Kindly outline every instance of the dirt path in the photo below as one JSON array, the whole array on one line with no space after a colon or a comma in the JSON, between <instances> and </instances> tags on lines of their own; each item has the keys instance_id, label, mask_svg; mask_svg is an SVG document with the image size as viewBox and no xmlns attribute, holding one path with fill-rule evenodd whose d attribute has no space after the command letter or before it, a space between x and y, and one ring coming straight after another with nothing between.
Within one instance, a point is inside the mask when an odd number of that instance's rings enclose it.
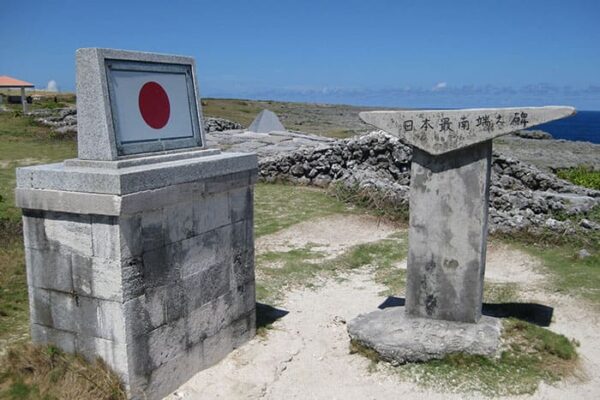
<instances>
[{"instance_id":1,"label":"dirt path","mask_svg":"<svg viewBox=\"0 0 600 400\"><path fill-rule=\"evenodd\" d=\"M345 399L447 399L478 398L478 395L450 394L426 390L393 374L389 368L379 368L371 372L367 371L370 363L364 356L349 354L349 343L345 323L359 314L372 311L386 299L380 294L385 288L373 282L367 269L362 269L340 279L326 281L315 290L305 289L291 291L280 308L290 311L288 315L276 322L266 338L257 337L232 353L216 366L197 374L166 399ZM579 350L587 377L586 381L564 382L556 386L542 384L534 395L515 397L519 399L597 399L600 392L600 317L576 299L559 293L549 293L544 288L544 274L537 261L526 254L503 245L492 245L488 250L487 277L495 282L515 282L519 284L521 300L534 302L555 308L551 329L581 342ZM335 216L312 223L307 222L258 241L260 250L301 246L309 242L316 242L336 253L348 247L348 243L357 244L356 218ZM361 241L391 234L393 229L382 229L376 220L359 220ZM337 228L324 232L324 222L330 223L335 218ZM345 221L353 228L346 229Z\"/></svg>"},{"instance_id":2,"label":"dirt path","mask_svg":"<svg viewBox=\"0 0 600 400\"><path fill-rule=\"evenodd\" d=\"M350 247L360 244L378 241L394 233L397 229L394 225L372 216L366 215L333 215L311 221L307 221L297 224L271 235L267 235L257 239L255 244L257 253L272 251L288 251L294 248L301 248L308 245L312 245L312 250L326 252L330 259L341 253Z\"/></svg>"}]
</instances>

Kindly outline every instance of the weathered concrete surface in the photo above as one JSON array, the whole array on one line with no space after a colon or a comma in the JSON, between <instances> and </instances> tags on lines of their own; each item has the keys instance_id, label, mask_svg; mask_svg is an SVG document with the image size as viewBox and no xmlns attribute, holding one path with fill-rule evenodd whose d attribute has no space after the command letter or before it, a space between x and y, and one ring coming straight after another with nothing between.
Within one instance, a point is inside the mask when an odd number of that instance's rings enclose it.
<instances>
[{"instance_id":1,"label":"weathered concrete surface","mask_svg":"<svg viewBox=\"0 0 600 400\"><path fill-rule=\"evenodd\" d=\"M435 157L415 148L411 166L410 215L406 311L415 316L466 322L478 322L481 313L487 232L489 187L492 149L491 140L470 147Z\"/></svg>"},{"instance_id":2,"label":"weathered concrete surface","mask_svg":"<svg viewBox=\"0 0 600 400\"><path fill-rule=\"evenodd\" d=\"M410 362L427 361L433 359L440 359L449 354L456 353L465 353L493 357L497 354L501 341L502 324L499 319L485 316L477 324L412 317L406 313L403 307L393 307L360 315L348 323L348 332L351 338L361 345L374 350L386 361L399 364Z\"/></svg>"},{"instance_id":3,"label":"weathered concrete surface","mask_svg":"<svg viewBox=\"0 0 600 400\"><path fill-rule=\"evenodd\" d=\"M410 144L423 150L430 154L437 155L449 152L519 130L575 114L575 109L571 107L548 106L542 107L479 109L444 110L386 111L363 112L359 114L363 121L404 139Z\"/></svg>"},{"instance_id":4,"label":"weathered concrete surface","mask_svg":"<svg viewBox=\"0 0 600 400\"><path fill-rule=\"evenodd\" d=\"M276 114L269 110L265 109L260 112L248 128L247 130L250 132L261 133L268 133L278 131L287 131L283 125L280 121Z\"/></svg>"},{"instance_id":5,"label":"weathered concrete surface","mask_svg":"<svg viewBox=\"0 0 600 400\"><path fill-rule=\"evenodd\" d=\"M143 169L148 189L119 195L102 193L102 179L85 181L88 192L45 190L42 183L35 189L27 187L17 189L17 204L24 208L23 213L27 273L30 301L32 339L39 343L53 343L68 352L78 352L90 358L101 357L121 376L132 399L160 399L197 372L212 365L255 334L255 305L253 219L253 185L256 180L256 157L241 154L243 168L231 168L231 154L175 161L155 164L123 168L92 168L95 174L129 175ZM193 164L192 170L209 170L201 179L193 173L178 184L177 179L165 180L171 173L164 169L173 162ZM71 177L68 167L64 167L63 178ZM223 176L216 171L227 171Z\"/></svg>"}]
</instances>

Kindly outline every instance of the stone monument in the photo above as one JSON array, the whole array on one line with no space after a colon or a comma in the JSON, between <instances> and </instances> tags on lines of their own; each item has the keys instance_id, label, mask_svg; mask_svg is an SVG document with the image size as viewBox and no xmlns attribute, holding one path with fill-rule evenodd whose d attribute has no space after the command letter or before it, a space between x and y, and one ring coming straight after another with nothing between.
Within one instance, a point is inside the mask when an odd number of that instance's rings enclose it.
<instances>
[{"instance_id":1,"label":"stone monument","mask_svg":"<svg viewBox=\"0 0 600 400\"><path fill-rule=\"evenodd\" d=\"M572 107L538 107L534 108L517 108L409 111L383 111L363 112L359 115L365 122L403 139L414 148L411 170L408 265L405 307L391 308L360 316L349 323L348 328L351 338L379 352L383 357L397 362L418 361L441 357L451 352L467 352L475 354L492 355L498 347L501 329L499 320L481 315L488 225L488 205L493 138L553 120L569 116L576 112Z\"/></svg>"},{"instance_id":2,"label":"stone monument","mask_svg":"<svg viewBox=\"0 0 600 400\"><path fill-rule=\"evenodd\" d=\"M197 372L212 365L255 334L255 298L253 236L253 188L257 174L257 160L254 154L225 153L205 148L203 126L193 58L105 49L90 48L77 50L78 158L59 163L17 169L16 205L22 207L31 316L31 336L35 343L52 343L69 352L78 352L89 358L99 356L121 376L131 399L160 399Z\"/></svg>"},{"instance_id":3,"label":"stone monument","mask_svg":"<svg viewBox=\"0 0 600 400\"><path fill-rule=\"evenodd\" d=\"M278 131L287 131L283 125L280 121L277 115L270 110L264 109L257 116L253 121L247 130L247 131L257 133L268 133Z\"/></svg>"}]
</instances>

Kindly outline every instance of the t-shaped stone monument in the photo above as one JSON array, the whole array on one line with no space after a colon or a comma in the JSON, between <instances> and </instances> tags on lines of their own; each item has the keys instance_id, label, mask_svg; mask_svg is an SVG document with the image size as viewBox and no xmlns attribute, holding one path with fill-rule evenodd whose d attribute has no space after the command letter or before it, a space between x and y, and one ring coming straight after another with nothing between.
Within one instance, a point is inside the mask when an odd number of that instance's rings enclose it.
<instances>
[{"instance_id":1,"label":"t-shaped stone monument","mask_svg":"<svg viewBox=\"0 0 600 400\"><path fill-rule=\"evenodd\" d=\"M448 352L464 351L480 354L491 354L495 349L500 333L499 322L486 316L481 320L488 223L488 206L493 138L549 121L573 115L576 111L570 107L538 107L534 108L516 108L410 111L376 111L359 113L365 122L403 139L413 147L411 174L408 266L405 307L380 311L360 316L348 325L351 337L397 361L423 360L440 356ZM432 340L428 333L437 338Z\"/></svg>"},{"instance_id":2,"label":"t-shaped stone monument","mask_svg":"<svg viewBox=\"0 0 600 400\"><path fill-rule=\"evenodd\" d=\"M80 353L90 358L101 357L121 376L131 399L160 399L195 373L215 363L255 334L255 302L253 224L253 188L257 174L257 160L254 154L226 153L206 148L193 58L105 49L79 49L77 59L78 158L54 164L17 169L16 205L22 207L31 316L31 333L34 343L52 343L67 351Z\"/></svg>"}]
</instances>

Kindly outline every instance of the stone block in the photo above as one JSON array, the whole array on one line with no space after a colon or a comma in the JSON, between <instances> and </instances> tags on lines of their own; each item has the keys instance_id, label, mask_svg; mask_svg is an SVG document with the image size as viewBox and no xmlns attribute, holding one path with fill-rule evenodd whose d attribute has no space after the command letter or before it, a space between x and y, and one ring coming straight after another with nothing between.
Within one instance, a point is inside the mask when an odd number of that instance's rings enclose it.
<instances>
[{"instance_id":1,"label":"stone block","mask_svg":"<svg viewBox=\"0 0 600 400\"><path fill-rule=\"evenodd\" d=\"M228 292L230 287L230 268L228 264L219 263L214 265L186 278L183 282L183 287L186 298L187 307L189 312L206 304L212 300L221 296Z\"/></svg>"},{"instance_id":2,"label":"stone block","mask_svg":"<svg viewBox=\"0 0 600 400\"><path fill-rule=\"evenodd\" d=\"M227 225L201 234L197 236L183 241L178 244L172 252L172 260L180 269L182 278L184 279L218 263L227 263L232 259L231 242L231 226Z\"/></svg>"},{"instance_id":3,"label":"stone block","mask_svg":"<svg viewBox=\"0 0 600 400\"><path fill-rule=\"evenodd\" d=\"M50 300L52 323L53 327L60 330L72 332L83 335L97 337L119 342L123 342L125 338L125 326L123 318L122 307L121 303L117 302L96 299L71 293L66 293L50 291Z\"/></svg>"},{"instance_id":4,"label":"stone block","mask_svg":"<svg viewBox=\"0 0 600 400\"><path fill-rule=\"evenodd\" d=\"M70 192L58 190L23 188L17 188L15 191L15 198L16 204L25 209L46 210L51 210L55 212L62 212L74 214L92 214L118 216L121 205L121 199L117 196L109 194Z\"/></svg>"},{"instance_id":5,"label":"stone block","mask_svg":"<svg viewBox=\"0 0 600 400\"><path fill-rule=\"evenodd\" d=\"M214 335L225 326L229 325L235 317L233 313L233 297L229 292L224 295L212 300L208 303L198 308L189 311L186 317L186 326L188 341L191 344L199 343L208 337Z\"/></svg>"},{"instance_id":6,"label":"stone block","mask_svg":"<svg viewBox=\"0 0 600 400\"><path fill-rule=\"evenodd\" d=\"M232 290L239 286L243 286L250 282L254 282L255 277L254 258L254 248L253 235L251 221L246 220L233 224L232 239L233 256L232 269Z\"/></svg>"},{"instance_id":7,"label":"stone block","mask_svg":"<svg viewBox=\"0 0 600 400\"><path fill-rule=\"evenodd\" d=\"M63 331L34 323L31 323L31 338L34 343L43 344L52 344L64 351L70 353L74 353L76 350L76 337L75 333Z\"/></svg>"},{"instance_id":8,"label":"stone block","mask_svg":"<svg viewBox=\"0 0 600 400\"><path fill-rule=\"evenodd\" d=\"M144 271L142 257L136 257L122 261L121 266L121 272L122 294L124 302L137 297L144 293L146 284L143 273Z\"/></svg>"},{"instance_id":9,"label":"stone block","mask_svg":"<svg viewBox=\"0 0 600 400\"><path fill-rule=\"evenodd\" d=\"M122 301L123 297L121 277L122 275L121 263L116 260L93 257L83 257L73 254L72 257L72 263L73 285L75 292L81 295L102 299L116 301Z\"/></svg>"},{"instance_id":10,"label":"stone block","mask_svg":"<svg viewBox=\"0 0 600 400\"><path fill-rule=\"evenodd\" d=\"M52 327L59 330L75 333L79 332L84 323L80 319L81 314L79 308L78 302L79 300L77 296L72 293L66 293L54 291L49 291L52 322Z\"/></svg>"},{"instance_id":11,"label":"stone block","mask_svg":"<svg viewBox=\"0 0 600 400\"><path fill-rule=\"evenodd\" d=\"M42 250L29 248L26 253L26 264L28 285L30 286L66 292L73 292L72 265L72 255L64 253L58 250L50 249Z\"/></svg>"},{"instance_id":12,"label":"stone block","mask_svg":"<svg viewBox=\"0 0 600 400\"><path fill-rule=\"evenodd\" d=\"M229 196L231 213L231 221L234 223L246 219L251 219L252 215L251 214L253 210L253 191L251 187L241 187L243 188L236 189L229 192Z\"/></svg>"},{"instance_id":13,"label":"stone block","mask_svg":"<svg viewBox=\"0 0 600 400\"><path fill-rule=\"evenodd\" d=\"M99 216L95 215L91 217L92 227L92 244L94 257L116 260L120 260L121 254L121 248L118 218L110 216Z\"/></svg>"},{"instance_id":14,"label":"stone block","mask_svg":"<svg viewBox=\"0 0 600 400\"><path fill-rule=\"evenodd\" d=\"M92 243L91 224L91 220L89 216L63 213L47 212L44 223L45 229L45 234L49 242L58 245L63 248L68 248L69 250L84 256L92 256L93 252Z\"/></svg>"},{"instance_id":15,"label":"stone block","mask_svg":"<svg viewBox=\"0 0 600 400\"><path fill-rule=\"evenodd\" d=\"M27 248L32 248L40 250L45 249L48 247L44 224L44 213L39 211L29 210L23 210L23 223L24 245Z\"/></svg>"},{"instance_id":16,"label":"stone block","mask_svg":"<svg viewBox=\"0 0 600 400\"><path fill-rule=\"evenodd\" d=\"M182 287L177 284L172 284L157 288L149 288L140 296L127 301L124 305L124 312L125 318L128 322L128 337L134 337L143 335L165 324L176 321L185 316L185 297Z\"/></svg>"},{"instance_id":17,"label":"stone block","mask_svg":"<svg viewBox=\"0 0 600 400\"><path fill-rule=\"evenodd\" d=\"M157 210L151 210L143 213L141 219L141 230L142 246L143 252L158 249L166 245L165 234L165 229L164 225L165 217L161 208Z\"/></svg>"},{"instance_id":18,"label":"stone block","mask_svg":"<svg viewBox=\"0 0 600 400\"><path fill-rule=\"evenodd\" d=\"M77 352L85 357L89 360L93 360L98 357L102 358L126 383L128 379L128 370L127 349L125 343L118 343L107 339L82 335L78 335L75 340Z\"/></svg>"},{"instance_id":19,"label":"stone block","mask_svg":"<svg viewBox=\"0 0 600 400\"><path fill-rule=\"evenodd\" d=\"M180 265L173 261L175 256L181 248L181 242L177 242L164 247L144 252L142 259L142 274L145 288L153 288L166 285L179 279L180 275Z\"/></svg>"},{"instance_id":20,"label":"stone block","mask_svg":"<svg viewBox=\"0 0 600 400\"><path fill-rule=\"evenodd\" d=\"M81 334L105 339L121 343L125 342L126 334L125 323L123 313L123 306L120 302L116 302L80 296L77 300L78 315L76 314L71 318L78 320L80 325L78 331Z\"/></svg>"},{"instance_id":21,"label":"stone block","mask_svg":"<svg viewBox=\"0 0 600 400\"><path fill-rule=\"evenodd\" d=\"M30 315L30 319L31 323L42 325L49 327L53 326L53 322L50 303L50 291L40 288L29 286L28 291Z\"/></svg>"},{"instance_id":22,"label":"stone block","mask_svg":"<svg viewBox=\"0 0 600 400\"><path fill-rule=\"evenodd\" d=\"M207 367L214 365L227 356L235 347L236 342L233 336L233 326L230 325L220 330L214 335L206 338L203 343L203 349L204 365Z\"/></svg>"},{"instance_id":23,"label":"stone block","mask_svg":"<svg viewBox=\"0 0 600 400\"><path fill-rule=\"evenodd\" d=\"M196 235L194 228L194 213L192 200L186 202L167 207L164 210L163 215L165 219L164 225L166 232L166 237L167 243L173 243L190 238Z\"/></svg>"},{"instance_id":24,"label":"stone block","mask_svg":"<svg viewBox=\"0 0 600 400\"><path fill-rule=\"evenodd\" d=\"M202 342L188 348L180 355L168 361L156 369L152 371L148 381L139 386L144 388L139 398L144 399L159 399L164 397L176 389L197 372L205 368ZM136 389L132 390L135 395Z\"/></svg>"},{"instance_id":25,"label":"stone block","mask_svg":"<svg viewBox=\"0 0 600 400\"><path fill-rule=\"evenodd\" d=\"M236 287L232 292L233 301L232 302L232 312L235 320L241 316L246 314L256 307L256 300L255 285L254 281L253 281L244 285Z\"/></svg>"},{"instance_id":26,"label":"stone block","mask_svg":"<svg viewBox=\"0 0 600 400\"><path fill-rule=\"evenodd\" d=\"M205 185L203 181L196 181L194 182L187 182L172 186L169 186L152 190L147 190L122 196L122 213L127 214L133 214L142 212L148 208L148 204L152 204L153 208L162 208L183 203L188 201L192 201L199 198L205 194Z\"/></svg>"},{"instance_id":27,"label":"stone block","mask_svg":"<svg viewBox=\"0 0 600 400\"><path fill-rule=\"evenodd\" d=\"M219 176L210 177L204 181L205 187L204 195L227 192L237 188L249 186L253 183L252 180L253 174L256 175L258 171L250 170L251 171L245 170L244 171L236 172Z\"/></svg>"},{"instance_id":28,"label":"stone block","mask_svg":"<svg viewBox=\"0 0 600 400\"><path fill-rule=\"evenodd\" d=\"M205 232L230 224L231 220L228 193L217 193L219 194L210 195L202 198L194 204L194 231L199 234Z\"/></svg>"},{"instance_id":29,"label":"stone block","mask_svg":"<svg viewBox=\"0 0 600 400\"><path fill-rule=\"evenodd\" d=\"M252 309L251 311L242 316L232 323L232 331L233 347L238 348L256 335L256 310Z\"/></svg>"},{"instance_id":30,"label":"stone block","mask_svg":"<svg viewBox=\"0 0 600 400\"><path fill-rule=\"evenodd\" d=\"M187 346L186 332L185 327L185 322L183 319L172 323L163 325L150 332L146 335L135 338L135 346L138 351L147 351L147 362L143 369L147 372L154 370L180 354L184 353Z\"/></svg>"},{"instance_id":31,"label":"stone block","mask_svg":"<svg viewBox=\"0 0 600 400\"><path fill-rule=\"evenodd\" d=\"M123 215L119 217L120 247L120 256L122 260L128 259L141 256L143 252L144 240L142 234L142 214L137 214L135 215Z\"/></svg>"}]
</instances>

